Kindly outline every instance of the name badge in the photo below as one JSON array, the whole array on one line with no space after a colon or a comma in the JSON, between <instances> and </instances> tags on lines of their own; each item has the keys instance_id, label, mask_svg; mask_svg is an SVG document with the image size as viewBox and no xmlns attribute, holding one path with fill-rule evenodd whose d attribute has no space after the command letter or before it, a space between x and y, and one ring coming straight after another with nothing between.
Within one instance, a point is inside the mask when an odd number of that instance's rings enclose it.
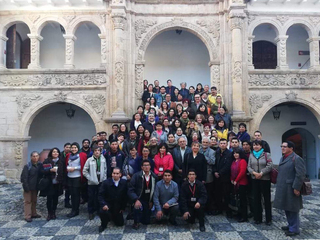
<instances>
[{"instance_id":1,"label":"name badge","mask_svg":"<svg viewBox=\"0 0 320 240\"><path fill-rule=\"evenodd\" d=\"M146 189L145 192L146 194L150 193L150 189Z\"/></svg>"},{"instance_id":2,"label":"name badge","mask_svg":"<svg viewBox=\"0 0 320 240\"><path fill-rule=\"evenodd\" d=\"M159 170L161 173L163 171L163 167L160 167Z\"/></svg>"},{"instance_id":3,"label":"name badge","mask_svg":"<svg viewBox=\"0 0 320 240\"><path fill-rule=\"evenodd\" d=\"M196 202L196 198L193 198L192 196L191 201L192 202Z\"/></svg>"}]
</instances>

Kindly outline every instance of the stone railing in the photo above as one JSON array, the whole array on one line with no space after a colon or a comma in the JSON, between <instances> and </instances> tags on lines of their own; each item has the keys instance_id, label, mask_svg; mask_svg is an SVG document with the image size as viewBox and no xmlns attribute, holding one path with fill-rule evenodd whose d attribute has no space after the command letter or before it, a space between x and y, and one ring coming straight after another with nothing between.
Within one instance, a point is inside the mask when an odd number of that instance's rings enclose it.
<instances>
[{"instance_id":1,"label":"stone railing","mask_svg":"<svg viewBox=\"0 0 320 240\"><path fill-rule=\"evenodd\" d=\"M278 88L291 88L308 89L313 88L311 89L316 89L320 88L320 71L298 70L288 70L284 71L278 70L253 70L248 72L248 85L249 89L253 89Z\"/></svg>"},{"instance_id":2,"label":"stone railing","mask_svg":"<svg viewBox=\"0 0 320 240\"><path fill-rule=\"evenodd\" d=\"M34 70L23 69L16 70L5 70L0 72L0 89L38 89L55 88L59 89L72 88L83 88L87 89L96 88L105 88L108 83L108 76L105 69L76 70L71 69L65 70L52 70L48 69Z\"/></svg>"}]
</instances>

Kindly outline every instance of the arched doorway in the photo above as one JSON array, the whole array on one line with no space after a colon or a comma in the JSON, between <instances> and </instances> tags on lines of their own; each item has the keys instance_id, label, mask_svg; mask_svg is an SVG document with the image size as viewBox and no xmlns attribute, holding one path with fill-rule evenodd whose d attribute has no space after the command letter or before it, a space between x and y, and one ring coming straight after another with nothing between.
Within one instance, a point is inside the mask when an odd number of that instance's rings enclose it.
<instances>
[{"instance_id":1,"label":"arched doorway","mask_svg":"<svg viewBox=\"0 0 320 240\"><path fill-rule=\"evenodd\" d=\"M294 128L289 130L282 135L282 141L287 141L285 140L292 141L295 145L295 152L301 157L305 160L307 171L307 175L312 179L317 177L316 164L316 153L315 138L308 130L301 128Z\"/></svg>"},{"instance_id":2,"label":"arched doorway","mask_svg":"<svg viewBox=\"0 0 320 240\"><path fill-rule=\"evenodd\" d=\"M96 132L94 123L88 113L81 108L75 105L67 103L53 103L41 110L32 121L29 132L31 139L28 144L28 152L29 156L32 151L37 151L41 152L45 149L49 149L57 146L62 152L64 143L69 142L77 142L81 145L82 140L86 138L91 139ZM75 110L74 117L71 118L67 116L66 110L71 108Z\"/></svg>"},{"instance_id":3,"label":"arched doorway","mask_svg":"<svg viewBox=\"0 0 320 240\"><path fill-rule=\"evenodd\" d=\"M200 81L203 85L207 84L210 85L210 69L208 65L210 58L208 50L206 46L200 38L193 34L185 30L176 30L170 30L163 32L155 37L150 43L147 48L145 56L145 67L144 78L148 80L152 84L154 80L158 79L161 85L166 85L166 80L171 79L176 87L180 88L180 82L187 82L187 87L191 85L195 86Z\"/></svg>"},{"instance_id":4,"label":"arched doorway","mask_svg":"<svg viewBox=\"0 0 320 240\"><path fill-rule=\"evenodd\" d=\"M320 159L320 141L319 137L320 133L320 129L319 122L314 114L311 110L311 108L296 102L284 102L273 107L264 115L258 128L262 133L263 140L265 140L269 143L271 150L271 154L274 164L278 164L282 155L280 146L284 139L288 138L297 142L297 153L302 155L302 156L306 161L307 172L311 178L315 178L319 175ZM273 113L277 109L280 113L279 120L275 118ZM300 146L301 150L298 150Z\"/></svg>"}]
</instances>

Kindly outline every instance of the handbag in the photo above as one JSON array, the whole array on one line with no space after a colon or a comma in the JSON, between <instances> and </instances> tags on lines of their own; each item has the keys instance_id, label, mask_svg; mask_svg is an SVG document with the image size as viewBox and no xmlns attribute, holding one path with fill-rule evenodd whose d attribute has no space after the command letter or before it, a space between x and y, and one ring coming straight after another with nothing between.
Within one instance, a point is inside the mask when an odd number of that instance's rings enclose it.
<instances>
[{"instance_id":1,"label":"handbag","mask_svg":"<svg viewBox=\"0 0 320 240\"><path fill-rule=\"evenodd\" d=\"M310 195L313 193L312 189L312 185L309 178L305 177L303 180L302 186L300 192L300 194L305 196ZM295 166L295 155L294 155L292 160L294 163Z\"/></svg>"},{"instance_id":2,"label":"handbag","mask_svg":"<svg viewBox=\"0 0 320 240\"><path fill-rule=\"evenodd\" d=\"M278 175L278 169L277 169L273 167L272 168L270 172L270 177L271 183L276 184ZM270 162L272 162L272 160L267 158L267 154L265 151L264 155L265 153L265 158L267 163Z\"/></svg>"},{"instance_id":3,"label":"handbag","mask_svg":"<svg viewBox=\"0 0 320 240\"><path fill-rule=\"evenodd\" d=\"M44 190L49 186L51 179L45 178L47 177L42 177L39 182L38 185L38 190L42 191Z\"/></svg>"}]
</instances>

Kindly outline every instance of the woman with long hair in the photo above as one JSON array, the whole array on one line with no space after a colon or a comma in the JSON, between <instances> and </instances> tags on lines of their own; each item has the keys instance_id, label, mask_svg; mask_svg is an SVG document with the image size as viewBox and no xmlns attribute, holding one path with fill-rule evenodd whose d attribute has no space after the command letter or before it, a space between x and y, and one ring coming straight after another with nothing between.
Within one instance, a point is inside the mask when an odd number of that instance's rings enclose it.
<instances>
[{"instance_id":1,"label":"woman with long hair","mask_svg":"<svg viewBox=\"0 0 320 240\"><path fill-rule=\"evenodd\" d=\"M65 170L65 166L63 160L60 159L60 150L56 147L51 149L48 155L48 158L44 160L43 165L41 172L46 178L50 179L48 187L40 192L40 196L46 196L47 198L46 204L48 213L47 220L48 221L56 219L56 212L58 201L58 197L63 194L63 178Z\"/></svg>"},{"instance_id":2,"label":"woman with long hair","mask_svg":"<svg viewBox=\"0 0 320 240\"><path fill-rule=\"evenodd\" d=\"M148 146L148 145L151 135L148 129L144 129L142 137L139 139L138 148L137 146L137 151L140 157L141 155L142 157L142 150L144 146Z\"/></svg>"},{"instance_id":3,"label":"woman with long hair","mask_svg":"<svg viewBox=\"0 0 320 240\"><path fill-rule=\"evenodd\" d=\"M206 104L202 103L199 105L199 107L196 113L197 114L202 114L204 118L205 122L207 120L209 116L208 112L208 108L207 108Z\"/></svg>"},{"instance_id":4,"label":"woman with long hair","mask_svg":"<svg viewBox=\"0 0 320 240\"><path fill-rule=\"evenodd\" d=\"M165 116L166 118L168 111L169 111L167 102L163 101L161 104L159 109L158 110L158 115L161 120L163 120Z\"/></svg>"},{"instance_id":5,"label":"woman with long hair","mask_svg":"<svg viewBox=\"0 0 320 240\"><path fill-rule=\"evenodd\" d=\"M119 133L118 134L122 133L123 135L124 133L125 138L128 138L129 136L129 134L126 124L122 123L121 125L120 123L119 129Z\"/></svg>"},{"instance_id":6,"label":"woman with long hair","mask_svg":"<svg viewBox=\"0 0 320 240\"><path fill-rule=\"evenodd\" d=\"M141 119L141 115L139 113L135 113L134 115L134 119L132 121L131 119L130 125L130 129L134 129L137 130L138 126L142 124Z\"/></svg>"},{"instance_id":7,"label":"woman with long hair","mask_svg":"<svg viewBox=\"0 0 320 240\"><path fill-rule=\"evenodd\" d=\"M137 134L137 136L140 140L143 136L143 134L145 130L145 128L141 123L137 128L137 132L136 130Z\"/></svg>"},{"instance_id":8,"label":"woman with long hair","mask_svg":"<svg viewBox=\"0 0 320 240\"><path fill-rule=\"evenodd\" d=\"M203 115L201 114L197 114L195 118L196 123L195 121L195 123L197 126L201 134L203 133L203 124L205 120Z\"/></svg>"},{"instance_id":9,"label":"woman with long hair","mask_svg":"<svg viewBox=\"0 0 320 240\"><path fill-rule=\"evenodd\" d=\"M173 126L173 122L176 118L176 112L174 108L170 108L168 112L167 113L167 119L168 119L171 126Z\"/></svg>"},{"instance_id":10,"label":"woman with long hair","mask_svg":"<svg viewBox=\"0 0 320 240\"><path fill-rule=\"evenodd\" d=\"M179 118L181 117L183 111L183 107L182 104L177 104L176 107L176 117Z\"/></svg>"},{"instance_id":11,"label":"woman with long hair","mask_svg":"<svg viewBox=\"0 0 320 240\"><path fill-rule=\"evenodd\" d=\"M218 138L219 140L223 138L223 139L227 139L228 137L228 130L229 132L228 128L226 128L224 120L220 119L218 122L217 127L216 125L216 130L218 134Z\"/></svg>"},{"instance_id":12,"label":"woman with long hair","mask_svg":"<svg viewBox=\"0 0 320 240\"><path fill-rule=\"evenodd\" d=\"M183 125L180 119L175 119L172 125L172 132L174 135L179 127L180 129L181 127L182 131L184 131L183 126Z\"/></svg>"},{"instance_id":13,"label":"woman with long hair","mask_svg":"<svg viewBox=\"0 0 320 240\"><path fill-rule=\"evenodd\" d=\"M158 115L159 106L158 108L157 103L157 102L155 97L153 97L155 96L151 97L149 102L152 109L153 107L155 110L156 115Z\"/></svg>"},{"instance_id":14,"label":"woman with long hair","mask_svg":"<svg viewBox=\"0 0 320 240\"><path fill-rule=\"evenodd\" d=\"M169 151L171 155L172 154L174 149L177 145L178 144L173 134L171 133L169 133L167 139L166 143L168 147L168 153Z\"/></svg>"},{"instance_id":15,"label":"woman with long hair","mask_svg":"<svg viewBox=\"0 0 320 240\"><path fill-rule=\"evenodd\" d=\"M198 127L195 122L194 120L190 120L188 123L185 133L186 133L186 136L188 140L189 145L188 146L190 145L191 147L192 140L192 136L194 132L198 135L198 139L199 137L200 139L201 133L198 129Z\"/></svg>"},{"instance_id":16,"label":"woman with long hair","mask_svg":"<svg viewBox=\"0 0 320 240\"><path fill-rule=\"evenodd\" d=\"M203 86L201 83L199 83L196 85L196 89L195 94L200 94L204 91Z\"/></svg>"}]
</instances>

